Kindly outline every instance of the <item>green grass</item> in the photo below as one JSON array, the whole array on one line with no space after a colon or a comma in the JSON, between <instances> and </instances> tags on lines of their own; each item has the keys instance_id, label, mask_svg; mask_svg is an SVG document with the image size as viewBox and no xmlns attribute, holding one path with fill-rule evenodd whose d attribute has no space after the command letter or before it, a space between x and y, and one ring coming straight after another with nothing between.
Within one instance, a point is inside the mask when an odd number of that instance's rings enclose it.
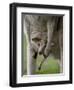
<instances>
[{"instance_id":1,"label":"green grass","mask_svg":"<svg viewBox=\"0 0 74 90\"><path fill-rule=\"evenodd\" d=\"M41 68L41 70L38 70L38 68L43 58L42 56L38 56L37 61L37 65L36 74L50 74L59 73L60 69L60 68L57 61L59 60L54 60L56 59L52 57L48 57L44 62Z\"/></svg>"}]
</instances>

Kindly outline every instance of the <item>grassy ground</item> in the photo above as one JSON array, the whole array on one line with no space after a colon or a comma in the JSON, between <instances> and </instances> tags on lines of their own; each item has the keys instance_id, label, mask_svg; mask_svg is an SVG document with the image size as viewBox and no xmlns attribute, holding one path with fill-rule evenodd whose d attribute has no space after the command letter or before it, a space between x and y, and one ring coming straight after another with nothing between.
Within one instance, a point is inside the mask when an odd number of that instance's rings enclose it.
<instances>
[{"instance_id":1,"label":"grassy ground","mask_svg":"<svg viewBox=\"0 0 74 90\"><path fill-rule=\"evenodd\" d=\"M42 56L38 56L37 63L36 75L37 74L50 74L59 73L60 69L59 71L60 68L57 61L58 60L54 60L56 59L52 57L48 57L44 62L41 68L41 70L38 70L38 68L43 58Z\"/></svg>"},{"instance_id":2,"label":"grassy ground","mask_svg":"<svg viewBox=\"0 0 74 90\"><path fill-rule=\"evenodd\" d=\"M38 70L38 68L40 64L43 59L43 56L38 56L36 64L37 64L36 70L35 74L52 74L59 73L59 70L60 68L57 61L59 60L56 60L55 57L54 59L52 55L52 57L48 57L42 65L41 70ZM23 35L23 56L22 69L22 74L25 74L26 76L27 72L27 51L26 47L27 49L27 44L25 35Z\"/></svg>"}]
</instances>

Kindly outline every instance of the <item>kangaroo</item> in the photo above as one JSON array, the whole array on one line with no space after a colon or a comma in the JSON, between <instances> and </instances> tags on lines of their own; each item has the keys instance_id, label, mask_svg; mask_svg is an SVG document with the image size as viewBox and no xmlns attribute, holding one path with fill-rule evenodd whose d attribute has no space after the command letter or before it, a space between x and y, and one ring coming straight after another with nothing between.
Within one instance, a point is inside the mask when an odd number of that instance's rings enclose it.
<instances>
[{"instance_id":1,"label":"kangaroo","mask_svg":"<svg viewBox=\"0 0 74 90\"><path fill-rule=\"evenodd\" d=\"M29 38L30 46L30 50L31 56L30 56L32 60L30 61L32 61L31 64L32 62L31 67L31 73L29 74L34 74L35 72L36 66L35 62L36 64L35 60L36 61L38 54L41 55L45 56L44 57L44 58L40 65L38 69L40 70L43 63L46 59L51 53L57 58L59 58L60 62L59 60L60 64L60 72L63 72L63 16L46 15L26 15L24 14L25 21L25 25L27 30L27 33Z\"/></svg>"}]
</instances>

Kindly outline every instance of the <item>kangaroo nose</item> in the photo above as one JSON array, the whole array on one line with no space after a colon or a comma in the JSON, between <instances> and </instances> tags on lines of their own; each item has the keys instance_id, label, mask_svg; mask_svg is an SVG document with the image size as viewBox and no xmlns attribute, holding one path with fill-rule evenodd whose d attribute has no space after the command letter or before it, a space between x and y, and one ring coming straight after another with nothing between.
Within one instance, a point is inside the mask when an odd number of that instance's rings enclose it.
<instances>
[{"instance_id":1,"label":"kangaroo nose","mask_svg":"<svg viewBox=\"0 0 74 90\"><path fill-rule=\"evenodd\" d=\"M42 53L40 50L39 52L40 56Z\"/></svg>"},{"instance_id":2,"label":"kangaroo nose","mask_svg":"<svg viewBox=\"0 0 74 90\"><path fill-rule=\"evenodd\" d=\"M38 43L38 46L40 46L40 43Z\"/></svg>"}]
</instances>

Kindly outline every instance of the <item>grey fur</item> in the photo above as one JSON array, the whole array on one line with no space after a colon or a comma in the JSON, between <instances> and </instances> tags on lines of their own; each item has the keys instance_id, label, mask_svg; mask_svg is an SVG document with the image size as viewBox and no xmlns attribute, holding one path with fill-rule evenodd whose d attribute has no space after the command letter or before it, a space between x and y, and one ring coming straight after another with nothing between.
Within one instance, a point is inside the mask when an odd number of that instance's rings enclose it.
<instances>
[{"instance_id":1,"label":"grey fur","mask_svg":"<svg viewBox=\"0 0 74 90\"><path fill-rule=\"evenodd\" d=\"M50 53L54 53L53 54L56 58L60 58L60 72L63 72L63 59L62 61L63 57L63 17L61 16L56 16L40 15L24 15L25 20L26 24L27 31L29 39L30 45L31 50L30 48L31 58L32 60L31 61L35 60L37 56L35 58L35 55L40 54L41 54L45 57L43 58L47 58L48 57ZM30 74L34 74L35 70L34 71L35 67L36 63L35 65L33 64L35 63L31 62L33 63L31 67L32 69ZM33 66L34 65L34 66L34 68Z\"/></svg>"}]
</instances>

